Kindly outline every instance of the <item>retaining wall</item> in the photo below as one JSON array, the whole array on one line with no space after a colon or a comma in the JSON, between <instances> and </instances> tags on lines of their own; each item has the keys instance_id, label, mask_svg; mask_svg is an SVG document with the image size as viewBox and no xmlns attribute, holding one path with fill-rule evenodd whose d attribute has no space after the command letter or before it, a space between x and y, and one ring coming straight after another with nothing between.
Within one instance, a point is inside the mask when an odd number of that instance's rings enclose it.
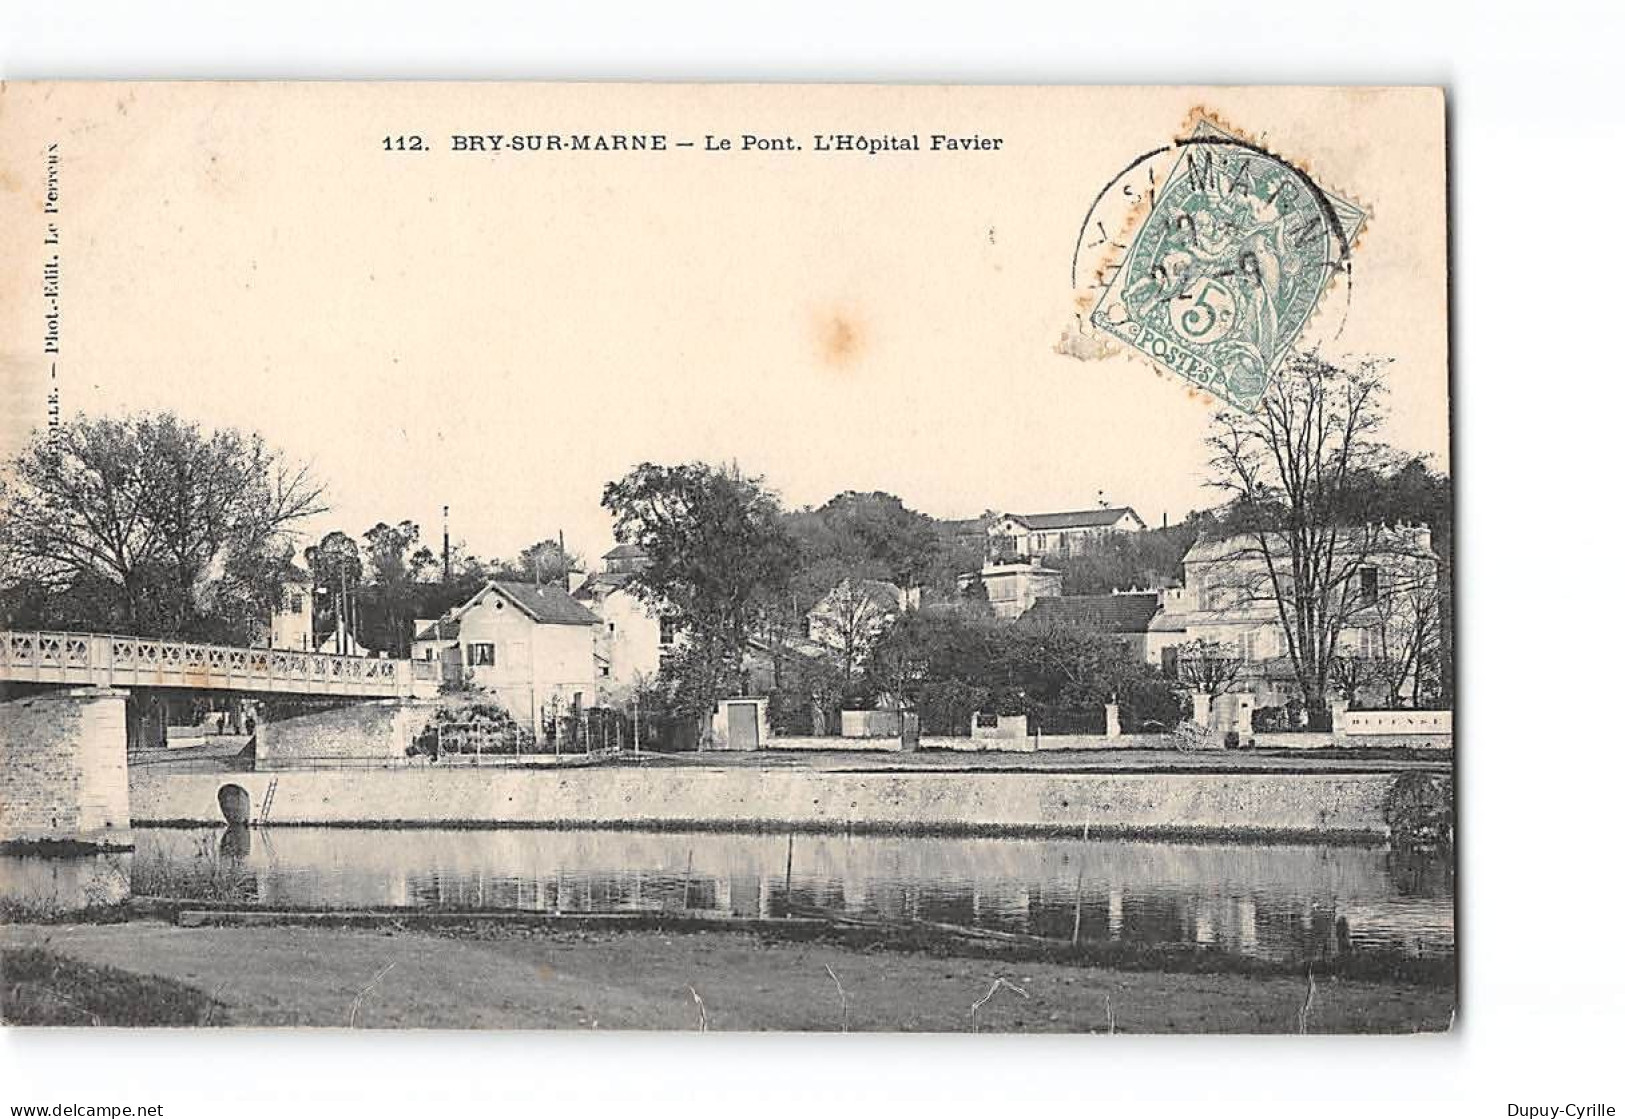
<instances>
[{"instance_id":1,"label":"retaining wall","mask_svg":"<svg viewBox=\"0 0 1625 1119\"><path fill-rule=\"evenodd\" d=\"M257 730L256 768L275 770L322 762L351 762L404 760L407 747L429 722L438 704L434 700L406 699L355 703L263 724Z\"/></svg>"},{"instance_id":2,"label":"retaining wall","mask_svg":"<svg viewBox=\"0 0 1625 1119\"><path fill-rule=\"evenodd\" d=\"M71 843L117 849L131 846L125 719L127 692L103 688L77 688L0 703L0 844Z\"/></svg>"},{"instance_id":3,"label":"retaining wall","mask_svg":"<svg viewBox=\"0 0 1625 1119\"><path fill-rule=\"evenodd\" d=\"M973 738L961 736L929 736L920 738L920 749L968 752L1014 752L1104 750L1149 750L1176 749L1173 736L1161 734L1137 734L1113 736L1070 734L1040 734L1023 738ZM881 738L850 738L827 736L776 736L766 740L764 747L771 750L893 752L901 752L901 737Z\"/></svg>"},{"instance_id":4,"label":"retaining wall","mask_svg":"<svg viewBox=\"0 0 1625 1119\"><path fill-rule=\"evenodd\" d=\"M736 768L644 768L609 766L578 770L467 770L287 771L278 773L272 821L277 824L370 824L768 828L817 830L1156 833L1239 835L1262 833L1386 835L1381 806L1393 774L1242 774L1178 773L1085 774L894 772L834 772ZM258 807L271 774L155 773L142 769L132 781L132 811L137 822L218 823L217 791L225 783L239 784Z\"/></svg>"}]
</instances>

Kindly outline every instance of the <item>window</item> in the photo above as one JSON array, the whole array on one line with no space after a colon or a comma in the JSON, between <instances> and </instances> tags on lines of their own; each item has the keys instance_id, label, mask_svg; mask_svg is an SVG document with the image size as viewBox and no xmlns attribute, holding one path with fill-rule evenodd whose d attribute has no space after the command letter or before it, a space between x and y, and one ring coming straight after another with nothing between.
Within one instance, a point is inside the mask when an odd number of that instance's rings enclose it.
<instances>
[{"instance_id":1,"label":"window","mask_svg":"<svg viewBox=\"0 0 1625 1119\"><path fill-rule=\"evenodd\" d=\"M614 635L616 627L616 623L612 621L607 623L608 632Z\"/></svg>"},{"instance_id":2,"label":"window","mask_svg":"<svg viewBox=\"0 0 1625 1119\"><path fill-rule=\"evenodd\" d=\"M660 646L670 646L675 641L676 627L674 620L669 618L661 618L659 640Z\"/></svg>"},{"instance_id":3,"label":"window","mask_svg":"<svg viewBox=\"0 0 1625 1119\"><path fill-rule=\"evenodd\" d=\"M610 674L610 669L608 665L599 665L599 676L607 678Z\"/></svg>"},{"instance_id":4,"label":"window","mask_svg":"<svg viewBox=\"0 0 1625 1119\"><path fill-rule=\"evenodd\" d=\"M469 667L494 667L496 663L496 647L494 643L486 642L471 643L467 646Z\"/></svg>"},{"instance_id":5,"label":"window","mask_svg":"<svg viewBox=\"0 0 1625 1119\"><path fill-rule=\"evenodd\" d=\"M1242 659L1247 662L1252 662L1268 659L1271 654L1270 630L1262 628L1247 631L1241 636L1240 649Z\"/></svg>"},{"instance_id":6,"label":"window","mask_svg":"<svg viewBox=\"0 0 1625 1119\"><path fill-rule=\"evenodd\" d=\"M1205 611L1212 611L1218 609L1218 594L1212 578L1209 574L1205 572L1197 576L1197 587L1198 609Z\"/></svg>"},{"instance_id":7,"label":"window","mask_svg":"<svg viewBox=\"0 0 1625 1119\"><path fill-rule=\"evenodd\" d=\"M293 613L299 613L303 611L303 606L304 602L302 594L297 592L290 595L289 604L289 610Z\"/></svg>"},{"instance_id":8,"label":"window","mask_svg":"<svg viewBox=\"0 0 1625 1119\"><path fill-rule=\"evenodd\" d=\"M1358 572L1360 584L1360 603L1364 606L1373 606L1377 603L1379 591L1379 572L1375 566L1365 566L1360 568Z\"/></svg>"}]
</instances>

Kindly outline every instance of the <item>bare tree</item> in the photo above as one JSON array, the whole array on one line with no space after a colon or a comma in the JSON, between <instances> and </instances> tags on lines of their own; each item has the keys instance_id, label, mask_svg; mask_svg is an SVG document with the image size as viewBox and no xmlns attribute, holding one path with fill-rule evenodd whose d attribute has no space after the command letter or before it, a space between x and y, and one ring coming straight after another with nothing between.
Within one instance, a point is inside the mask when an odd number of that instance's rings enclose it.
<instances>
[{"instance_id":1,"label":"bare tree","mask_svg":"<svg viewBox=\"0 0 1625 1119\"><path fill-rule=\"evenodd\" d=\"M1389 593L1382 594L1373 608L1375 623L1372 630L1376 646L1375 667L1379 678L1387 689L1389 706L1402 706L1405 689L1409 686L1411 707L1421 706L1424 688L1429 684L1430 668L1436 666L1443 635L1441 620L1441 588L1437 580L1419 576L1397 582Z\"/></svg>"},{"instance_id":2,"label":"bare tree","mask_svg":"<svg viewBox=\"0 0 1625 1119\"><path fill-rule=\"evenodd\" d=\"M1235 688L1239 680L1244 661L1235 648L1229 644L1208 639L1200 639L1178 645L1176 665L1179 681L1198 692L1213 696L1224 695Z\"/></svg>"},{"instance_id":3,"label":"bare tree","mask_svg":"<svg viewBox=\"0 0 1625 1119\"><path fill-rule=\"evenodd\" d=\"M1346 630L1368 626L1385 581L1420 573L1436 578L1436 562L1418 533L1372 522L1352 497L1358 472L1380 468L1390 453L1375 437L1383 421L1381 361L1365 360L1344 368L1312 355L1299 355L1283 367L1255 414L1226 411L1217 415L1209 438L1211 485L1230 495L1231 535L1212 548L1214 584L1199 590L1224 609L1243 614L1267 604L1281 628L1287 657L1313 722L1325 725L1330 677Z\"/></svg>"},{"instance_id":4,"label":"bare tree","mask_svg":"<svg viewBox=\"0 0 1625 1119\"><path fill-rule=\"evenodd\" d=\"M847 578L835 585L814 610L810 624L812 638L833 648L839 657L844 684L850 686L857 672L866 662L875 645L898 610L899 604L885 585L872 581Z\"/></svg>"}]
</instances>

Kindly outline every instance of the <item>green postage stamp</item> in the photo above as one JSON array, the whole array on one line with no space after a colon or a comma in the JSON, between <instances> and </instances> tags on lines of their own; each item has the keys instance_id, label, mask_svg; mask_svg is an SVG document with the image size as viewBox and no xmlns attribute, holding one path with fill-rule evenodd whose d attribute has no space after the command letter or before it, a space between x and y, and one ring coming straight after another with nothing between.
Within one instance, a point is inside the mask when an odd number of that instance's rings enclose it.
<instances>
[{"instance_id":1,"label":"green postage stamp","mask_svg":"<svg viewBox=\"0 0 1625 1119\"><path fill-rule=\"evenodd\" d=\"M1149 208L1118 259L1099 273L1110 281L1089 316L1092 326L1233 406L1249 412L1257 409L1279 364L1305 330L1317 306L1340 272L1348 272L1351 249L1368 216L1364 208L1317 185L1304 171L1202 118L1187 138L1174 144L1175 159L1165 181L1142 191ZM1153 163L1145 173L1155 183Z\"/></svg>"}]
</instances>

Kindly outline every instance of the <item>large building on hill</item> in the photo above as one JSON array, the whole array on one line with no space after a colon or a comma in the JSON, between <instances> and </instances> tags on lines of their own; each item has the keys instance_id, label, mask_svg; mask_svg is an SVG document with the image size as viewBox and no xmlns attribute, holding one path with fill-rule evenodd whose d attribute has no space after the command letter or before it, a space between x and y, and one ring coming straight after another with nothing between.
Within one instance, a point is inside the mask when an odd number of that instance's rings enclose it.
<instances>
[{"instance_id":1,"label":"large building on hill","mask_svg":"<svg viewBox=\"0 0 1625 1119\"><path fill-rule=\"evenodd\" d=\"M989 526L990 554L996 558L1004 557L1019 558L1063 557L1107 536L1122 533L1143 531L1147 526L1131 507L1103 507L1066 512L1026 514L1005 513Z\"/></svg>"},{"instance_id":2,"label":"large building on hill","mask_svg":"<svg viewBox=\"0 0 1625 1119\"><path fill-rule=\"evenodd\" d=\"M939 521L943 533L955 542L981 549L987 559L1003 562L1062 557L1085 550L1092 544L1112 535L1144 531L1148 526L1132 507L1103 505L1095 508L1063 512L1037 513L1002 513L990 511L977 518Z\"/></svg>"}]
</instances>

